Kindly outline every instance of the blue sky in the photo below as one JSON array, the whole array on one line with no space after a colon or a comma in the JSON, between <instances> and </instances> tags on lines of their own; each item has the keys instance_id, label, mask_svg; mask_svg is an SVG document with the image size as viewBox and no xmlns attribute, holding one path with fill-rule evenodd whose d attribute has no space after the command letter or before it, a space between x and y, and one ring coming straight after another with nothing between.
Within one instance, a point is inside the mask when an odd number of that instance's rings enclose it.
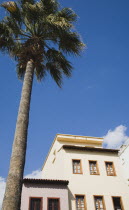
<instances>
[{"instance_id":1,"label":"blue sky","mask_svg":"<svg viewBox=\"0 0 129 210\"><path fill-rule=\"evenodd\" d=\"M122 125L127 127L126 134L129 137L129 61L129 0L85 0L60 0L61 6L70 7L79 15L76 27L87 47L80 58L72 57L71 60L74 67L73 76L69 79L64 78L64 85L60 90L49 76L40 83L34 80L30 114L30 121L28 135L28 144L26 160L25 174L31 173L31 171L41 168L52 142L56 134L60 133L91 136L105 136L109 130L114 130L117 126ZM17 79L15 67L15 62L7 56L0 55L0 66L1 70L0 85L0 160L2 164L0 164L0 176L5 177L7 176L16 121L22 85L22 82ZM1 11L4 16L3 10Z\"/></svg>"}]
</instances>

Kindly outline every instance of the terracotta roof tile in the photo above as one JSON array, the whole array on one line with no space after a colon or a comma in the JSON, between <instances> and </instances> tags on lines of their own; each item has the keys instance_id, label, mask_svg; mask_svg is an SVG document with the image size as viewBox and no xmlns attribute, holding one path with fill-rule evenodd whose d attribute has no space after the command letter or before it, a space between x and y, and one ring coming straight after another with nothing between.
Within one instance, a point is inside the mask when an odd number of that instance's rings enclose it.
<instances>
[{"instance_id":1,"label":"terracotta roof tile","mask_svg":"<svg viewBox=\"0 0 129 210\"><path fill-rule=\"evenodd\" d=\"M24 178L23 181L23 183L29 183L44 184L55 184L68 185L69 181L65 180L60 180L46 179L36 179L28 178Z\"/></svg>"}]
</instances>

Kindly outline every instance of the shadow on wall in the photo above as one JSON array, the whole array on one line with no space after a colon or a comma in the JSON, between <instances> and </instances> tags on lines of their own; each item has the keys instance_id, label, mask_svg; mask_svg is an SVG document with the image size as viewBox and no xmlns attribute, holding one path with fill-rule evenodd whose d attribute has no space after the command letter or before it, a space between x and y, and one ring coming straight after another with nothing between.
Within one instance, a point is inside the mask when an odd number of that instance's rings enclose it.
<instances>
[{"instance_id":1,"label":"shadow on wall","mask_svg":"<svg viewBox=\"0 0 129 210\"><path fill-rule=\"evenodd\" d=\"M68 189L68 194L69 206L69 210L72 210L72 206L71 203L73 202L70 202L74 200L75 202L75 198L69 188Z\"/></svg>"}]
</instances>

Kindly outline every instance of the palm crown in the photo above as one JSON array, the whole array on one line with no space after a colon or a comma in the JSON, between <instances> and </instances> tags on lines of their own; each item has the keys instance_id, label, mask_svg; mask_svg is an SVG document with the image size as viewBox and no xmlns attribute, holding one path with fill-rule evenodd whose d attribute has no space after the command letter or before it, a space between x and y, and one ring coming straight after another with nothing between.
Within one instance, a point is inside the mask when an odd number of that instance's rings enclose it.
<instances>
[{"instance_id":1,"label":"palm crown","mask_svg":"<svg viewBox=\"0 0 129 210\"><path fill-rule=\"evenodd\" d=\"M73 24L76 20L77 16L71 9L67 8L60 9L59 4L54 0L41 0L37 2L33 0L21 0L17 3L12 1L4 3L1 6L5 8L8 12L8 16L5 17L0 23L0 48L3 52L7 52L17 60L17 69L18 77L20 78L24 77L27 62L31 59L33 60L35 69L35 74L38 80L41 80L45 75L48 70L51 75L58 85L61 86L63 74L69 77L71 74L72 67L71 63L67 59L67 54L79 55L85 44L82 43L78 34L74 29Z\"/></svg>"}]
</instances>

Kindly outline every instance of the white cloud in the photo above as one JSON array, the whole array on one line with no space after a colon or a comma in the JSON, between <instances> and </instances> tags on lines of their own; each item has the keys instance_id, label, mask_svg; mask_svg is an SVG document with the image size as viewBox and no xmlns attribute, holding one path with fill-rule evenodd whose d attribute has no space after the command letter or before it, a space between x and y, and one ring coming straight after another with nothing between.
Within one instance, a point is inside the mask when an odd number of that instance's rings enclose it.
<instances>
[{"instance_id":1,"label":"white cloud","mask_svg":"<svg viewBox=\"0 0 129 210\"><path fill-rule=\"evenodd\" d=\"M0 177L0 210L2 207L2 203L4 195L6 183L4 178L2 177Z\"/></svg>"},{"instance_id":2,"label":"white cloud","mask_svg":"<svg viewBox=\"0 0 129 210\"><path fill-rule=\"evenodd\" d=\"M41 179L42 178L41 175L41 170L36 170L34 171L30 174L27 175L23 178L28 178Z\"/></svg>"},{"instance_id":3,"label":"white cloud","mask_svg":"<svg viewBox=\"0 0 129 210\"><path fill-rule=\"evenodd\" d=\"M127 127L122 125L117 126L114 130L109 130L105 136L104 137L104 141L103 146L107 148L119 148L121 145L129 140L129 138L126 134Z\"/></svg>"},{"instance_id":4,"label":"white cloud","mask_svg":"<svg viewBox=\"0 0 129 210\"><path fill-rule=\"evenodd\" d=\"M1 210L2 206L2 203L4 195L6 183L5 178L1 177L0 178L0 210ZM25 176L24 178L31 178L40 179L41 177L41 170L36 170L31 173Z\"/></svg>"}]
</instances>

